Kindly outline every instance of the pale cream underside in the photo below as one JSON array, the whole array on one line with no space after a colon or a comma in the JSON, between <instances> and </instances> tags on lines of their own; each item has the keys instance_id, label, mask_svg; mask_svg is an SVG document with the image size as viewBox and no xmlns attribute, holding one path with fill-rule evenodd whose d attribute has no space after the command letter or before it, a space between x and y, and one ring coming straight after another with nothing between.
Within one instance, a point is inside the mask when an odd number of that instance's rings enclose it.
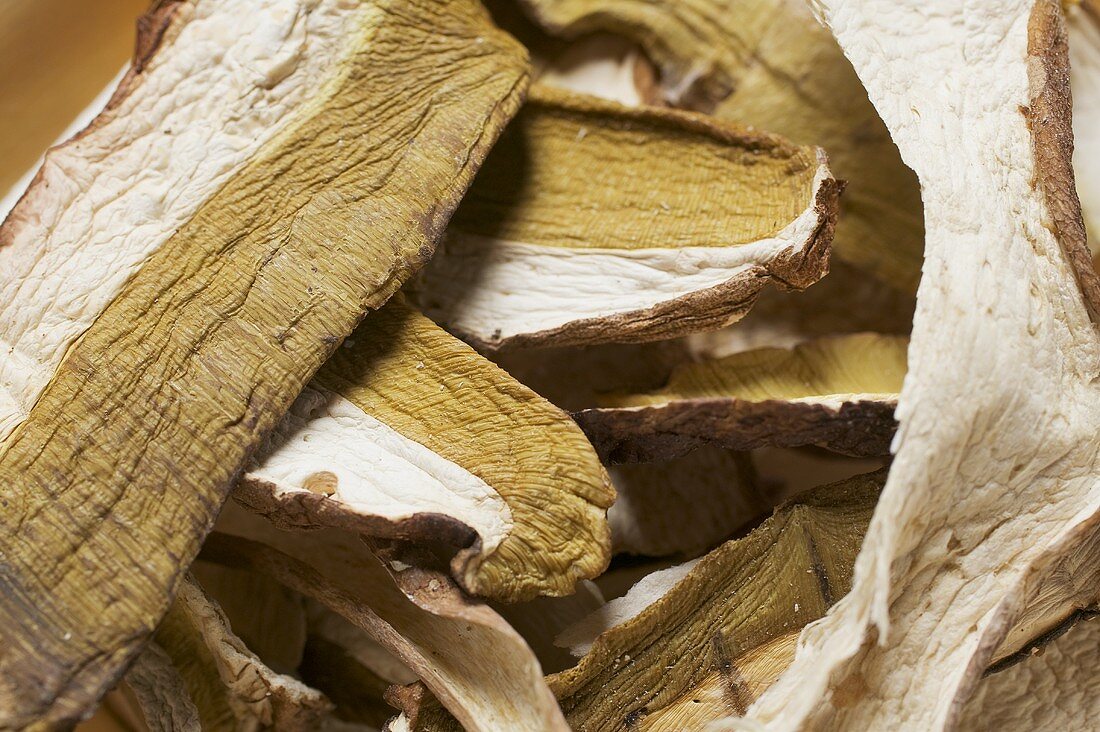
<instances>
[{"instance_id":1,"label":"pale cream underside","mask_svg":"<svg viewBox=\"0 0 1100 732\"><path fill-rule=\"evenodd\" d=\"M828 720L830 693L844 676L857 671L867 689L833 721L847 729L940 729L947 727L974 679L1018 612L1019 586L1026 573L1064 550L1058 544L1100 507L1098 441L1100 395L1095 384L1100 344L1069 266L1049 228L1044 200L1031 184L1037 177L1029 130L1020 110L1030 103L1026 54L1031 0L992 0L964 5L950 0L830 0L819 4L909 164L921 177L927 227L926 257L909 356L909 369L899 401L895 460L856 565L853 589L825 618L804 630L796 660L776 685L751 708L748 717L772 730L803 729ZM876 628L880 645L870 645Z\"/></svg>"},{"instance_id":2,"label":"pale cream underside","mask_svg":"<svg viewBox=\"0 0 1100 732\"><path fill-rule=\"evenodd\" d=\"M370 3L358 5L341 0L193 0L176 11L191 16L167 51L156 56L140 77L140 84L91 134L45 156L33 214L18 205L12 215L26 217L13 241L0 249L0 303L17 304L0 310L0 442L26 417L71 345L119 293L126 281L265 143L285 127L295 108L320 90L341 51L335 47L349 25L380 11ZM240 25L247 18L247 33Z\"/></svg>"},{"instance_id":3,"label":"pale cream underside","mask_svg":"<svg viewBox=\"0 0 1100 732\"><path fill-rule=\"evenodd\" d=\"M588 653L598 636L612 628L632 620L665 595L686 578L702 558L697 559L648 574L640 580L623 596L612 600L562 632L555 641L555 645L567 649L578 658Z\"/></svg>"},{"instance_id":4,"label":"pale cream underside","mask_svg":"<svg viewBox=\"0 0 1100 732\"><path fill-rule=\"evenodd\" d=\"M635 68L641 53L636 46L619 37L605 34L596 34L579 39L571 45L558 57L551 60L541 71L538 81L545 84L603 98L629 106L639 106L642 100L635 83Z\"/></svg>"},{"instance_id":5,"label":"pale cream underside","mask_svg":"<svg viewBox=\"0 0 1100 732\"><path fill-rule=\"evenodd\" d=\"M1069 47L1073 104L1074 153L1073 157L1077 189L1080 199L1090 245L1094 253L1100 248L1100 21L1091 17L1080 7L1074 7L1068 14Z\"/></svg>"},{"instance_id":6,"label":"pale cream underside","mask_svg":"<svg viewBox=\"0 0 1100 732\"><path fill-rule=\"evenodd\" d=\"M545 246L449 231L443 246L422 273L421 286L431 294L425 300L438 304L438 310L427 310L429 315L445 319L449 326L464 335L489 341L549 330L580 321L642 311L690 293L713 288L734 279L754 265L804 249L817 229L820 217L814 205L821 183L830 176L826 165L819 166L806 210L773 237L737 246L626 249L580 248Z\"/></svg>"},{"instance_id":7,"label":"pale cream underside","mask_svg":"<svg viewBox=\"0 0 1100 732\"><path fill-rule=\"evenodd\" d=\"M308 493L306 481L317 473L329 472L337 477L336 493L329 498L363 514L399 521L420 513L438 513L453 517L479 532L484 552L493 551L512 529L512 515L506 503L490 486L470 472L382 423L342 396L312 384L304 390L275 431L245 478L272 484L275 498L294 493Z\"/></svg>"}]
</instances>

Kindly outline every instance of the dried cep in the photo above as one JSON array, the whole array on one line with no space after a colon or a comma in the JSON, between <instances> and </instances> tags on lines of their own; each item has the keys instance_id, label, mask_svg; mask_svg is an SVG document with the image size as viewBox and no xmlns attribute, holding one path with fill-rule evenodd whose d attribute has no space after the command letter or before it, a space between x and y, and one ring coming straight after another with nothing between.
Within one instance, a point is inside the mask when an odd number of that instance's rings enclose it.
<instances>
[{"instance_id":1,"label":"dried cep","mask_svg":"<svg viewBox=\"0 0 1100 732\"><path fill-rule=\"evenodd\" d=\"M934 730L953 728L992 657L1024 613L1043 574L1079 548L1096 529L1100 468L1099 335L1092 315L1100 302L1073 185L1067 57L1061 7L1051 0L963 5L948 3L826 1L818 4L922 185L927 231L924 269L909 352L909 369L899 399L894 461L854 570L853 590L822 620L803 631L795 662L747 713L765 729L909 727Z\"/></svg>"},{"instance_id":2,"label":"dried cep","mask_svg":"<svg viewBox=\"0 0 1100 732\"><path fill-rule=\"evenodd\" d=\"M820 149L793 145L773 136L683 112L651 108L633 108L538 85L491 155L448 229L445 243L417 281L416 298L426 313L452 331L482 348L655 340L723 325L742 318L767 283L792 290L805 288L825 275L840 185L830 174Z\"/></svg>"},{"instance_id":3,"label":"dried cep","mask_svg":"<svg viewBox=\"0 0 1100 732\"><path fill-rule=\"evenodd\" d=\"M201 730L273 729L302 731L318 729L332 707L330 701L321 693L291 676L278 673L269 667L248 648L233 631L226 616L192 579L188 578L181 585L175 602L157 631L153 646L163 650L182 681L187 695L197 709ZM146 712L147 719L156 715L156 708Z\"/></svg>"},{"instance_id":4,"label":"dried cep","mask_svg":"<svg viewBox=\"0 0 1100 732\"><path fill-rule=\"evenodd\" d=\"M203 547L202 559L268 575L291 589L313 599L358 626L414 673L468 730L568 730L543 677L538 661L521 637L492 609L467 597L446 575L393 560L385 567L357 536L331 528L303 533L281 531L230 503L219 519L219 529L232 533L215 533ZM392 703L412 703L407 697L398 697Z\"/></svg>"},{"instance_id":5,"label":"dried cep","mask_svg":"<svg viewBox=\"0 0 1100 732\"><path fill-rule=\"evenodd\" d=\"M818 25L804 0L522 0L534 17L553 33L569 36L600 30L618 33L639 42L659 69L658 89L666 101L782 135L798 143L822 145L830 156L830 164L837 176L851 183L842 200L835 247L837 258L871 273L884 282L911 293L919 281L923 238L920 191L912 171L906 168L858 78L827 30Z\"/></svg>"},{"instance_id":6,"label":"dried cep","mask_svg":"<svg viewBox=\"0 0 1100 732\"><path fill-rule=\"evenodd\" d=\"M602 457L615 463L674 458L706 443L743 450L766 446L816 445L854 456L887 455L894 430L894 408L906 369L907 338L858 333L808 342L790 349L766 348L741 352L718 359L686 363L673 370L665 387L645 393L609 394L602 399L603 406L577 412L576 418Z\"/></svg>"},{"instance_id":7,"label":"dried cep","mask_svg":"<svg viewBox=\"0 0 1100 732\"><path fill-rule=\"evenodd\" d=\"M131 666L125 678L125 690L129 692L129 702L134 707L139 719L150 732L197 732L202 730L199 712L188 693L187 687L171 659L154 641L148 644Z\"/></svg>"},{"instance_id":8,"label":"dried cep","mask_svg":"<svg viewBox=\"0 0 1100 732\"><path fill-rule=\"evenodd\" d=\"M63 725L77 720L113 684L167 610L172 594L244 463L322 362L369 309L379 307L426 258L477 166L518 104L527 77L524 50L493 27L475 1L381 0L374 2L254 0L232 4L195 0L157 4L142 21L135 62L103 113L72 141L50 152L35 181L0 228L0 342L0 474L6 505L0 525L0 623L6 630L6 652L0 660L0 726Z\"/></svg>"},{"instance_id":9,"label":"dried cep","mask_svg":"<svg viewBox=\"0 0 1100 732\"><path fill-rule=\"evenodd\" d=\"M462 548L451 563L455 579L470 593L512 601L539 595L572 593L575 581L602 573L609 558L609 534L604 513L615 495L593 450L570 418L401 301L395 300L368 318L307 387L235 491L238 500L284 527L342 527L370 535L421 541L447 541Z\"/></svg>"},{"instance_id":10,"label":"dried cep","mask_svg":"<svg viewBox=\"0 0 1100 732\"><path fill-rule=\"evenodd\" d=\"M743 539L728 542L701 559L651 575L623 597L599 609L560 638L582 656L578 666L547 678L572 728L583 730L610 729L669 730L699 729L706 722L745 711L756 671L762 685L783 667L767 663L768 655L788 648L802 624L819 616L848 589L851 567L885 473L881 471L817 489L786 506ZM443 712L427 704L414 715L405 710L413 730L456 729Z\"/></svg>"}]
</instances>

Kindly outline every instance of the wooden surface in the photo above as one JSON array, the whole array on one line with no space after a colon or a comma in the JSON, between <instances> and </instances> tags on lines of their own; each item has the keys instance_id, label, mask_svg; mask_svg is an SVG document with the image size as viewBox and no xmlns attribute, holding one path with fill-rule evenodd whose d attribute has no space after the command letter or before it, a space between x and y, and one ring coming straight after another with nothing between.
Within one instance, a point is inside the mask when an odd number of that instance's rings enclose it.
<instances>
[{"instance_id":1,"label":"wooden surface","mask_svg":"<svg viewBox=\"0 0 1100 732\"><path fill-rule=\"evenodd\" d=\"M76 117L110 82L132 55L136 19L148 6L149 0L1 0L0 5L0 166L0 197L8 191Z\"/></svg>"}]
</instances>

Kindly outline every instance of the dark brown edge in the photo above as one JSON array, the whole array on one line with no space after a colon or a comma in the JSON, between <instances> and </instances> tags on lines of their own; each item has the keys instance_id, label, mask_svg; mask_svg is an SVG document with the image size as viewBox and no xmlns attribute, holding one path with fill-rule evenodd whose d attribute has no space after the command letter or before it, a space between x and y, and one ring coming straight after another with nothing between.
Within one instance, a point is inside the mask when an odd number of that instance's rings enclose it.
<instances>
[{"instance_id":1,"label":"dark brown edge","mask_svg":"<svg viewBox=\"0 0 1100 732\"><path fill-rule=\"evenodd\" d=\"M1047 226L1054 234L1073 270L1087 309L1094 323L1100 324L1100 276L1095 269L1088 247L1075 180L1072 159L1073 152L1072 107L1067 33L1060 0L1035 0L1028 26L1028 60L1038 62L1041 73L1036 73L1029 62L1030 104L1021 109L1031 133L1037 177L1031 185L1042 193L1050 219Z\"/></svg>"},{"instance_id":2,"label":"dark brown edge","mask_svg":"<svg viewBox=\"0 0 1100 732\"><path fill-rule=\"evenodd\" d=\"M610 464L646 462L674 459L707 444L742 451L766 447L795 447L811 445L853 457L884 457L890 455L890 444L898 425L893 415L897 400L871 400L845 401L837 407L816 403L770 400L754 402L731 398L705 398L673 401L665 405L636 408L591 408L574 413L573 417L591 441L601 459Z\"/></svg>"},{"instance_id":3,"label":"dark brown edge","mask_svg":"<svg viewBox=\"0 0 1100 732\"><path fill-rule=\"evenodd\" d=\"M234 500L249 511L263 517L280 529L295 531L328 528L351 530L366 536L405 541L438 541L461 548L480 546L481 539L473 528L449 515L435 512L418 512L401 519L393 519L356 510L339 499L303 490L278 494L275 484L260 479L246 476L237 485L232 494Z\"/></svg>"},{"instance_id":4,"label":"dark brown edge","mask_svg":"<svg viewBox=\"0 0 1100 732\"><path fill-rule=\"evenodd\" d=\"M1019 650L992 664L982 673L982 678L999 673L1042 653L1044 648L1070 630L1079 623L1100 617L1100 608L1087 608L1075 610L1055 626L1030 640Z\"/></svg>"},{"instance_id":5,"label":"dark brown edge","mask_svg":"<svg viewBox=\"0 0 1100 732\"><path fill-rule=\"evenodd\" d=\"M768 261L756 264L736 277L716 286L688 293L646 308L608 316L576 320L551 329L519 334L496 341L487 341L470 332L455 328L458 335L482 352L503 352L513 349L643 342L667 339L723 327L745 317L766 285L772 283L782 291L803 290L824 277L829 271L829 258L839 210L839 198L845 183L832 177L822 180L815 195L814 210L817 215L817 225L806 245L798 251L786 252Z\"/></svg>"}]
</instances>

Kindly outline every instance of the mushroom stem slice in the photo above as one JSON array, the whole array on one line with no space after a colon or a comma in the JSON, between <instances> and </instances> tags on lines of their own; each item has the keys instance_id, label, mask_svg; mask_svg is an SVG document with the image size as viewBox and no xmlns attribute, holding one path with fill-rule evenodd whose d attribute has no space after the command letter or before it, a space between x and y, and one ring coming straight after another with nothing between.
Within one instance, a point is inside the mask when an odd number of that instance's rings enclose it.
<instances>
[{"instance_id":1,"label":"mushroom stem slice","mask_svg":"<svg viewBox=\"0 0 1100 732\"><path fill-rule=\"evenodd\" d=\"M790 349L762 348L713 359L686 363L674 368L665 387L647 392L610 394L603 398L601 407L583 410L574 416L606 462L634 462L676 458L703 444L714 444L743 451L765 446L816 445L849 455L864 457L887 455L895 427L893 412L906 370L907 338L872 334L856 334L815 340Z\"/></svg>"},{"instance_id":2,"label":"mushroom stem slice","mask_svg":"<svg viewBox=\"0 0 1100 732\"><path fill-rule=\"evenodd\" d=\"M537 20L550 32L570 37L599 30L621 34L640 44L659 69L658 92L672 105L708 112L720 118L774 132L798 143L822 145L837 176L851 183L841 201L835 241L835 257L910 295L919 283L923 237L920 188L914 175L905 165L859 79L830 34L816 21L806 0L522 0Z\"/></svg>"},{"instance_id":3,"label":"mushroom stem slice","mask_svg":"<svg viewBox=\"0 0 1100 732\"><path fill-rule=\"evenodd\" d=\"M520 101L527 77L525 52L495 28L475 0L378 0L356 3L339 0L196 0L159 3L142 22L135 62L103 113L71 141L50 152L33 184L0 228L0 477L6 505L0 517L0 621L7 650L0 659L0 728L75 723L114 684L168 609L181 577L248 459L317 369L369 309L379 308L426 259L484 155Z\"/></svg>"},{"instance_id":4,"label":"mushroom stem slice","mask_svg":"<svg viewBox=\"0 0 1100 732\"><path fill-rule=\"evenodd\" d=\"M1035 584L1048 569L1077 550L1095 529L1100 501L1100 339L1094 318L1098 294L1073 185L1067 55L1061 8L1056 0L1012 0L996 3L825 0L816 4L865 83L905 159L921 179L927 232L925 258L906 376L896 412L899 422L890 474L855 567L853 590L824 619L803 631L796 661L748 713L768 730L916 728L939 731L956 727L965 704L1012 628L1023 618Z\"/></svg>"},{"instance_id":5,"label":"mushroom stem slice","mask_svg":"<svg viewBox=\"0 0 1100 732\"><path fill-rule=\"evenodd\" d=\"M615 494L589 442L569 417L397 298L366 319L306 388L236 489L236 499L284 528L340 527L366 535L426 542L444 541L462 547L452 562L453 576L468 592L506 601L571 593L576 582L603 572L611 552L605 513Z\"/></svg>"},{"instance_id":6,"label":"mushroom stem slice","mask_svg":"<svg viewBox=\"0 0 1100 732\"><path fill-rule=\"evenodd\" d=\"M449 227L445 243L416 283L415 297L428 316L482 349L653 340L726 325L743 317L767 283L786 289L804 289L825 275L841 185L830 173L821 150L696 114L656 108L635 108L538 85L491 155Z\"/></svg>"}]
</instances>

